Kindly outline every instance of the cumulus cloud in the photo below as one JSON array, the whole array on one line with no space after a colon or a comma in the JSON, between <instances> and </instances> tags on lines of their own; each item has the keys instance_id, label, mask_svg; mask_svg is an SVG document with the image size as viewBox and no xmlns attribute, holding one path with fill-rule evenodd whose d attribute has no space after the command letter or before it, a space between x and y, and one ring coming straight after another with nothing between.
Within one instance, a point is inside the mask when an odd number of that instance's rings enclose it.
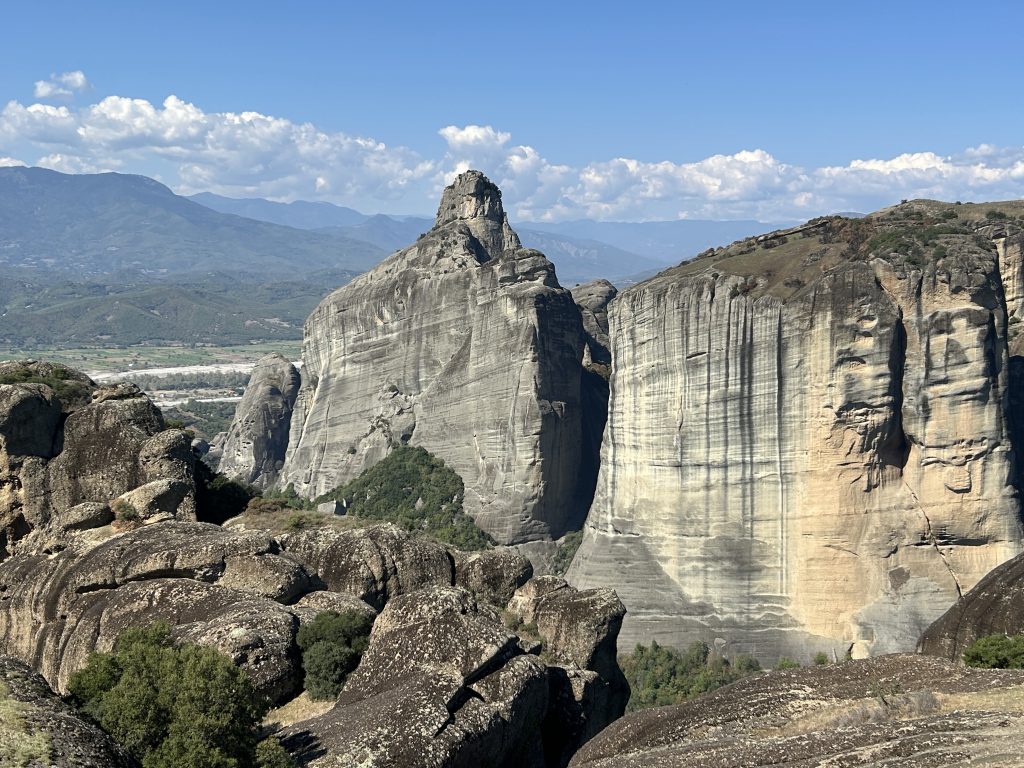
<instances>
[{"instance_id":1,"label":"cumulus cloud","mask_svg":"<svg viewBox=\"0 0 1024 768\"><path fill-rule=\"evenodd\" d=\"M168 181L183 193L208 191L237 196L254 195L277 199L318 198L353 204L373 211L380 202L402 198L408 188L436 173L435 164L402 147L394 148L370 139L322 131L313 125L253 112L207 112L173 95L158 105L143 99L110 96L81 109L41 104L24 105L12 100L0 112L0 147L27 143L41 148L44 153L37 164L61 170L117 169L145 173L154 164L170 164L176 177Z\"/></svg>"},{"instance_id":2,"label":"cumulus cloud","mask_svg":"<svg viewBox=\"0 0 1024 768\"><path fill-rule=\"evenodd\" d=\"M0 156L0 167L22 167L27 164L12 157Z\"/></svg>"},{"instance_id":3,"label":"cumulus cloud","mask_svg":"<svg viewBox=\"0 0 1024 768\"><path fill-rule=\"evenodd\" d=\"M52 74L49 80L42 80L34 82L34 97L38 99L71 98L75 93L87 90L91 86L84 73L79 70L57 74Z\"/></svg>"},{"instance_id":4,"label":"cumulus cloud","mask_svg":"<svg viewBox=\"0 0 1024 768\"><path fill-rule=\"evenodd\" d=\"M986 145L968 149L958 156L943 157L932 152L907 153L891 158L854 159L845 165L805 168L785 163L761 148L717 155L691 162L644 162L628 158L595 161L577 169L549 162L532 147L511 144L511 136L487 126L448 126L439 132L447 144L445 180L468 166L481 168L506 190L505 198L516 219L549 220L582 217L606 220L655 220L681 218L755 218L767 221L804 218L837 211L870 211L904 198L929 197L940 199L1000 199L1024 197L1024 147L1003 148Z\"/></svg>"},{"instance_id":5,"label":"cumulus cloud","mask_svg":"<svg viewBox=\"0 0 1024 768\"><path fill-rule=\"evenodd\" d=\"M113 95L86 106L9 101L0 112L0 164L20 164L12 157L33 158L36 164L67 172L124 171L158 176L181 193L208 191L231 196L258 196L278 200L321 199L372 212L431 211L442 186L468 167L483 170L502 188L506 205L514 220L533 221L587 218L610 220L657 220L683 218L755 218L765 221L805 218L835 211L870 211L904 198L925 197L953 200L1024 198L1024 147L1001 147L983 144L949 157L924 150L888 158L860 158L834 166L800 167L758 147L686 161L670 159L654 163L621 156L573 166L548 159L538 148L516 142L512 134L489 125L447 125L438 130L441 143L437 157L424 157L410 149L257 112L209 112L172 94L161 103ZM73 71L42 82L47 93L88 89L86 75Z\"/></svg>"}]
</instances>

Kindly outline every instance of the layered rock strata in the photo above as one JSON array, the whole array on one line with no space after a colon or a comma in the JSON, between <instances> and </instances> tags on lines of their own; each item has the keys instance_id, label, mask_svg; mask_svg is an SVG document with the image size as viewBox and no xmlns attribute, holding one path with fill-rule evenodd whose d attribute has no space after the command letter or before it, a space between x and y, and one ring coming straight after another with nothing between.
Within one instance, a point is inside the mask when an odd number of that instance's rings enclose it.
<instances>
[{"instance_id":1,"label":"layered rock strata","mask_svg":"<svg viewBox=\"0 0 1024 768\"><path fill-rule=\"evenodd\" d=\"M615 586L628 609L623 640L683 645L700 638L730 653L807 658L817 651L858 656L913 649L921 632L981 576L1021 550L1020 505L1014 485L1015 454L1008 414L1008 320L999 256L979 210L918 201L860 220L826 219L714 251L623 292L611 305L609 332L612 352L611 397L598 486L582 545L566 578L579 586Z\"/></svg>"},{"instance_id":2,"label":"layered rock strata","mask_svg":"<svg viewBox=\"0 0 1024 768\"><path fill-rule=\"evenodd\" d=\"M401 443L419 444L441 458L465 480L465 506L480 526L502 543L547 541L581 525L594 478L579 471L582 418L580 377L584 338L580 315L569 292L559 286L553 267L540 252L522 248L502 209L500 191L478 171L461 174L444 192L434 227L416 242L326 298L306 322L302 383L291 422L288 453L277 483L313 497L353 478Z\"/></svg>"}]
</instances>

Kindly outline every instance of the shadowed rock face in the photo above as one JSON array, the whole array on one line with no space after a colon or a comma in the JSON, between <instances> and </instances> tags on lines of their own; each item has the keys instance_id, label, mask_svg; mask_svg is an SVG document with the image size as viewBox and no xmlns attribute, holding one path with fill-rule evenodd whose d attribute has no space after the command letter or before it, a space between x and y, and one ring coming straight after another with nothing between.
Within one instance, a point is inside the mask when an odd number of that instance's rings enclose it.
<instances>
[{"instance_id":1,"label":"shadowed rock face","mask_svg":"<svg viewBox=\"0 0 1024 768\"><path fill-rule=\"evenodd\" d=\"M1008 414L1007 313L998 255L985 228L954 234L907 257L884 246L936 214L924 203L885 212L862 221L826 220L789 232L744 242L666 272L619 295L610 307L611 397L597 490L580 549L566 578L581 587L614 586L629 610L623 629L624 643L656 641L681 647L695 640L731 642L731 650L769 659L784 654L807 660L817 650L859 656L914 649L922 631L989 570L1021 551L1013 442Z\"/></svg>"},{"instance_id":2,"label":"shadowed rock face","mask_svg":"<svg viewBox=\"0 0 1024 768\"><path fill-rule=\"evenodd\" d=\"M0 655L0 698L7 697L7 711L15 711L16 722L6 721L1 727L7 732L3 734L5 743L12 744L11 731L20 730L26 734L43 734L48 742L50 758L46 763L32 761L29 766L45 765L64 766L87 766L91 768L135 768L136 762L104 732L52 692L42 677L20 662Z\"/></svg>"},{"instance_id":3,"label":"shadowed rock face","mask_svg":"<svg viewBox=\"0 0 1024 768\"><path fill-rule=\"evenodd\" d=\"M291 416L300 385L300 376L296 368L282 356L274 354L263 358L254 367L243 397L238 405L230 428L222 444L219 471L228 476L265 489L272 485L283 465L288 444Z\"/></svg>"},{"instance_id":4,"label":"shadowed rock face","mask_svg":"<svg viewBox=\"0 0 1024 768\"><path fill-rule=\"evenodd\" d=\"M522 248L502 209L500 191L478 171L462 174L443 194L435 226L412 245L327 297L310 317L305 328L303 382L292 419L287 457L277 484L293 483L299 492L314 496L348 481L385 456L398 442L420 445L439 456L463 477L466 488L465 506L479 525L503 544L552 539L581 524L593 476L580 477L582 413L580 377L584 338L580 315L569 293L558 285L553 266L538 252Z\"/></svg>"},{"instance_id":5,"label":"shadowed rock face","mask_svg":"<svg viewBox=\"0 0 1024 768\"><path fill-rule=\"evenodd\" d=\"M899 766L903 768L952 768L965 765L1024 766L1024 716L1019 705L1024 688L1024 672L965 669L939 659L897 655L868 660L757 675L684 704L634 712L617 721L581 749L569 764L574 768L726 768L745 766Z\"/></svg>"},{"instance_id":6,"label":"shadowed rock face","mask_svg":"<svg viewBox=\"0 0 1024 768\"><path fill-rule=\"evenodd\" d=\"M601 279L589 282L571 289L572 297L580 309L587 341L583 362L584 366L594 363L605 365L611 365L611 352L609 348L608 319L608 309L610 302L618 295L618 290L609 281Z\"/></svg>"},{"instance_id":7,"label":"shadowed rock face","mask_svg":"<svg viewBox=\"0 0 1024 768\"><path fill-rule=\"evenodd\" d=\"M918 649L922 653L959 661L967 647L978 638L994 634L1016 635L1024 634L1024 555L1020 555L994 569L926 630L921 638Z\"/></svg>"}]
</instances>

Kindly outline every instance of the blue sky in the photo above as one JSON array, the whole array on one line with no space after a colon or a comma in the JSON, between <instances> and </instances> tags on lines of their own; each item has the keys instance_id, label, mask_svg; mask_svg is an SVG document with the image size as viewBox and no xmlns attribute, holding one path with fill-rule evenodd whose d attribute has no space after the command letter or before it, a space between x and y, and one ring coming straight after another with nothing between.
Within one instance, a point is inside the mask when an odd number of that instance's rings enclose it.
<instances>
[{"instance_id":1,"label":"blue sky","mask_svg":"<svg viewBox=\"0 0 1024 768\"><path fill-rule=\"evenodd\" d=\"M1020 91L1024 54L1012 36L1024 20L1024 10L1012 3L868 2L847 5L796 2L674 3L207 3L7 3L0 66L0 158L72 171L116 170L152 174L184 193L208 188L229 195L332 200L368 211L427 212L446 177L467 164L480 166L506 188L506 198L520 218L802 217L839 209L876 207L916 194L974 199L1024 196L1024 155Z\"/></svg>"}]
</instances>

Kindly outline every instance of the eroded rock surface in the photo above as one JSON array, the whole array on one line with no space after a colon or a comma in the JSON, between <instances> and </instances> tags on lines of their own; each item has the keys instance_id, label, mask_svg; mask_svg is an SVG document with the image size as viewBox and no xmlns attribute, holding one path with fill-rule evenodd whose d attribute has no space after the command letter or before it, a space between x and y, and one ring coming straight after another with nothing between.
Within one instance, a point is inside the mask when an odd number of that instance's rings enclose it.
<instances>
[{"instance_id":1,"label":"eroded rock surface","mask_svg":"<svg viewBox=\"0 0 1024 768\"><path fill-rule=\"evenodd\" d=\"M304 564L307 570L328 590L353 595L379 610L392 598L429 586L451 586L454 580L454 562L447 549L436 541L421 537L415 537L393 525L383 524L361 529L339 531L328 528L320 528L282 537L283 546L289 556Z\"/></svg>"},{"instance_id":2,"label":"eroded rock surface","mask_svg":"<svg viewBox=\"0 0 1024 768\"><path fill-rule=\"evenodd\" d=\"M822 667L760 674L680 705L644 710L626 715L584 746L571 761L572 768L739 768L743 766L863 766L913 768L951 768L969 765L1024 766L1024 710L1021 705L1024 688L1024 672L966 669L938 659L903 654Z\"/></svg>"},{"instance_id":3,"label":"eroded rock surface","mask_svg":"<svg viewBox=\"0 0 1024 768\"><path fill-rule=\"evenodd\" d=\"M1020 555L994 569L928 628L920 640L919 649L921 653L943 657L955 661L960 661L966 648L975 640L986 635L1001 634L1010 636L1024 634L1024 555Z\"/></svg>"},{"instance_id":4,"label":"eroded rock surface","mask_svg":"<svg viewBox=\"0 0 1024 768\"><path fill-rule=\"evenodd\" d=\"M298 562L280 554L276 540L256 533L237 534L209 524L170 521L147 526L100 542L76 541L57 555L18 555L0 564L0 651L32 665L58 690L64 691L71 674L83 666L92 651L109 651L124 629L161 620L170 622L179 638L216 647L253 675L258 688L277 701L294 694L300 682L298 653L293 640L299 619L277 600L286 600L311 587L306 572Z\"/></svg>"},{"instance_id":5,"label":"eroded rock surface","mask_svg":"<svg viewBox=\"0 0 1024 768\"><path fill-rule=\"evenodd\" d=\"M394 598L377 619L365 654L331 712L291 727L283 743L314 767L366 765L376 768L403 768L414 765L428 768L481 766L539 768L545 764L538 732L547 707L548 687L544 664L534 656L522 654L516 636L504 627L493 610L478 604L468 592L459 588L437 587Z\"/></svg>"},{"instance_id":6,"label":"eroded rock surface","mask_svg":"<svg viewBox=\"0 0 1024 768\"><path fill-rule=\"evenodd\" d=\"M145 518L154 516L195 519L194 460L188 435L180 430L165 430L161 412L132 383L98 387L81 373L59 366L30 361L0 364L1 380L17 382L0 385L0 559L17 552L21 541L28 552L60 550L77 531L110 523L109 514L98 509L122 497Z\"/></svg>"},{"instance_id":7,"label":"eroded rock surface","mask_svg":"<svg viewBox=\"0 0 1024 768\"><path fill-rule=\"evenodd\" d=\"M618 290L609 281L600 279L577 286L571 290L572 297L580 310L586 336L586 347L583 360L584 367L592 364L611 365L611 356L608 320L608 309L610 302L618 295Z\"/></svg>"},{"instance_id":8,"label":"eroded rock surface","mask_svg":"<svg viewBox=\"0 0 1024 768\"><path fill-rule=\"evenodd\" d=\"M998 257L978 209L918 201L859 220L827 219L711 252L621 293L611 305L609 327L612 352L611 397L597 491L580 549L566 578L580 587L614 586L629 610L622 632L625 645L653 640L680 647L698 639L768 659L784 654L806 660L817 651L858 656L913 649L925 628L988 571L1021 551L1020 503L1014 486L1015 453L1008 416L1007 308Z\"/></svg>"},{"instance_id":9,"label":"eroded rock surface","mask_svg":"<svg viewBox=\"0 0 1024 768\"><path fill-rule=\"evenodd\" d=\"M37 759L29 763L30 768L37 766L53 766L57 768L136 768L136 762L102 730L53 693L43 678L26 665L8 657L0 656L0 701L4 702L4 719L0 727L4 732L0 738L6 745L14 745L18 734L42 744L50 757L44 762Z\"/></svg>"},{"instance_id":10,"label":"eroded rock surface","mask_svg":"<svg viewBox=\"0 0 1024 768\"><path fill-rule=\"evenodd\" d=\"M584 337L580 314L569 292L559 286L553 267L541 253L522 247L502 208L499 190L478 171L461 174L444 192L434 227L416 242L323 300L305 325L303 382L292 417L287 457L278 481L310 497L335 488L384 457L395 443L417 444L441 457L465 480L465 508L481 527L503 544L553 539L582 524L594 479L580 471L582 413L580 376Z\"/></svg>"},{"instance_id":11,"label":"eroded rock surface","mask_svg":"<svg viewBox=\"0 0 1024 768\"><path fill-rule=\"evenodd\" d=\"M289 361L278 353L260 359L254 368L242 399L238 405L230 428L220 445L219 472L261 488L272 486L283 465L288 444L291 418L300 383L299 371Z\"/></svg>"}]
</instances>

